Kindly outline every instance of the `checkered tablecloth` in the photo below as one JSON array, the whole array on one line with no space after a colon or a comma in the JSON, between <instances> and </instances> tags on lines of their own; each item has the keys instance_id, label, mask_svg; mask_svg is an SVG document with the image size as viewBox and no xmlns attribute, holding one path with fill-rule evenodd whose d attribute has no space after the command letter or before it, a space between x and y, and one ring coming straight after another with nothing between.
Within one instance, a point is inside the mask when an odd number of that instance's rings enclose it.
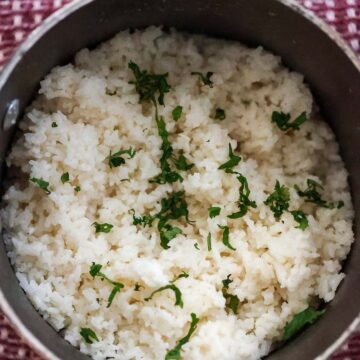
<instances>
[{"instance_id":1,"label":"checkered tablecloth","mask_svg":"<svg viewBox=\"0 0 360 360\"><path fill-rule=\"evenodd\" d=\"M71 1L82 1L80 0L0 0L0 69L3 67L12 55L17 46L26 38L28 34L48 16L55 11ZM301 5L313 12L324 20L337 30L350 45L355 52L360 56L360 0L297 0ZM43 360L25 344L12 328L9 322L0 312L0 360ZM360 332L353 335L346 345L335 354L331 360L360 360Z\"/></svg>"}]
</instances>

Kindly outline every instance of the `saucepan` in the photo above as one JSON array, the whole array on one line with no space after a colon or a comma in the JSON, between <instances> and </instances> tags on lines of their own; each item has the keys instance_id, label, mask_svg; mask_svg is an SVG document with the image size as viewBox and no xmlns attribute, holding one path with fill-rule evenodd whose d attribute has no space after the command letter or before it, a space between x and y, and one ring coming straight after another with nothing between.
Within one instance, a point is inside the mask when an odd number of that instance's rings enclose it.
<instances>
[{"instance_id":1,"label":"saucepan","mask_svg":"<svg viewBox=\"0 0 360 360\"><path fill-rule=\"evenodd\" d=\"M339 288L334 300L328 305L326 314L315 324L304 331L288 344L270 354L268 358L272 360L283 360L326 359L349 335L359 323L360 295L359 277L360 271L360 221L360 63L352 52L333 30L291 1L281 0L85 0L71 3L49 18L23 43L1 75L0 80L0 157L2 165L18 120L37 90L39 82L54 66L68 62L79 49L93 46L126 28L143 28L150 25L162 25L180 30L240 41L252 46L260 45L281 56L285 65L305 75L306 82L310 85L324 116L328 120L340 143L341 153L349 173L353 203L356 215L354 224L355 240L349 257L344 266L346 277ZM79 360L88 358L65 341L35 310L20 287L5 252L4 245L0 240L0 306L31 346L45 358ZM4 170L3 165L0 174L2 181Z\"/></svg>"}]
</instances>

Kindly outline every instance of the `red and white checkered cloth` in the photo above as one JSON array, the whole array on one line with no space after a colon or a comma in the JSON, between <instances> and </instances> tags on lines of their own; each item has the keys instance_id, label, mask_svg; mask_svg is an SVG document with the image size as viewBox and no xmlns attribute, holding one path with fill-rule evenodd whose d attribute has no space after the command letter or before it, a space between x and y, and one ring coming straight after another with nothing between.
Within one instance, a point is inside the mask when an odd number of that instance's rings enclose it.
<instances>
[{"instance_id":1,"label":"red and white checkered cloth","mask_svg":"<svg viewBox=\"0 0 360 360\"><path fill-rule=\"evenodd\" d=\"M11 56L18 45L26 38L28 34L48 16L52 13L66 4L74 0L0 0L0 69L4 66ZM323 19L338 31L349 44L356 53L360 56L360 0L297 0L301 5L310 10ZM7 319L0 312L0 360L41 360L41 358L25 344L12 328ZM360 360L360 333L357 333L349 340L347 344L334 355L331 360Z\"/></svg>"}]
</instances>

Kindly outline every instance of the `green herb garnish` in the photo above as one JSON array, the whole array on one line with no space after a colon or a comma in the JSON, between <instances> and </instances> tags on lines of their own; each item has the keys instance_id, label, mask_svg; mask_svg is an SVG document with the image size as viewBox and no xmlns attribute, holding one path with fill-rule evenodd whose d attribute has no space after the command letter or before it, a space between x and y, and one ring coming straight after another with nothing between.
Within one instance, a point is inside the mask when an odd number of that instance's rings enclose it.
<instances>
[{"instance_id":1,"label":"green herb garnish","mask_svg":"<svg viewBox=\"0 0 360 360\"><path fill-rule=\"evenodd\" d=\"M110 152L112 151L110 150L108 161L110 168L122 166L120 165L125 164L125 159L121 155L127 154L130 157L127 159L130 159L134 157L136 153L136 152L131 146L129 149L121 150L114 153Z\"/></svg>"},{"instance_id":2,"label":"green herb garnish","mask_svg":"<svg viewBox=\"0 0 360 360\"><path fill-rule=\"evenodd\" d=\"M225 110L221 108L216 108L215 113L215 119L222 120L224 120L226 117Z\"/></svg>"},{"instance_id":3,"label":"green herb garnish","mask_svg":"<svg viewBox=\"0 0 360 360\"><path fill-rule=\"evenodd\" d=\"M188 206L186 201L184 198L184 191L178 191L180 192L175 192L169 195L169 197L161 199L161 210L157 214L153 215L147 215L136 217L133 213L133 224L136 225L151 226L154 220L158 219L158 223L157 227L160 235L160 242L161 246L165 249L170 249L169 242L182 232L180 228L172 226L169 221L173 220L177 220L184 217L189 224L190 222L189 217ZM132 209L129 211L134 212L134 210Z\"/></svg>"},{"instance_id":4,"label":"green herb garnish","mask_svg":"<svg viewBox=\"0 0 360 360\"><path fill-rule=\"evenodd\" d=\"M62 174L61 177L61 181L63 184L69 181L69 174L70 173L66 172Z\"/></svg>"},{"instance_id":5,"label":"green herb garnish","mask_svg":"<svg viewBox=\"0 0 360 360\"><path fill-rule=\"evenodd\" d=\"M303 112L296 118L291 122L289 122L291 117L290 114L281 112L274 111L272 114L272 122L276 123L279 129L283 131L287 131L291 129L294 130L299 130L301 125L307 120L307 117L306 112Z\"/></svg>"},{"instance_id":6,"label":"green herb garnish","mask_svg":"<svg viewBox=\"0 0 360 360\"><path fill-rule=\"evenodd\" d=\"M295 221L299 224L296 228L298 228L304 231L309 225L308 220L306 215L303 211L299 210L293 210L295 211L291 211L291 213Z\"/></svg>"},{"instance_id":7,"label":"green herb garnish","mask_svg":"<svg viewBox=\"0 0 360 360\"><path fill-rule=\"evenodd\" d=\"M178 121L180 118L182 114L183 107L181 106L177 106L173 109L172 114L172 116L174 121Z\"/></svg>"},{"instance_id":8,"label":"green herb garnish","mask_svg":"<svg viewBox=\"0 0 360 360\"><path fill-rule=\"evenodd\" d=\"M56 122L52 122L51 127L54 128L58 127L57 123Z\"/></svg>"},{"instance_id":9,"label":"green herb garnish","mask_svg":"<svg viewBox=\"0 0 360 360\"><path fill-rule=\"evenodd\" d=\"M195 165L191 163L189 164L184 156L182 151L180 151L180 154L178 158L173 157L173 162L176 168L179 170L187 171L191 169L191 168Z\"/></svg>"},{"instance_id":10,"label":"green herb garnish","mask_svg":"<svg viewBox=\"0 0 360 360\"><path fill-rule=\"evenodd\" d=\"M238 173L236 174L238 174L237 178L240 183L239 194L239 199L237 203L238 207L239 207L239 211L228 215L228 218L235 219L243 217L248 211L249 207L254 208L258 207L257 206L256 202L249 199L250 193L250 191L246 177Z\"/></svg>"},{"instance_id":11,"label":"green herb garnish","mask_svg":"<svg viewBox=\"0 0 360 360\"><path fill-rule=\"evenodd\" d=\"M182 176L178 173L172 170L169 161L173 156L173 149L169 140L169 134L167 130L166 131L166 126L163 118L161 115L160 117L156 116L156 121L158 129L159 136L161 137L162 141L161 149L163 153L160 159L160 163L161 173L152 179L151 178L150 182L159 184L172 183L178 181L182 182L183 180Z\"/></svg>"},{"instance_id":12,"label":"green herb garnish","mask_svg":"<svg viewBox=\"0 0 360 360\"><path fill-rule=\"evenodd\" d=\"M234 315L238 313L238 307L240 302L239 298L235 295L231 294L228 293L230 283L231 283L234 281L230 279L231 275L232 274L229 274L226 279L222 281L223 285L223 290L222 288L223 295L226 300L226 305L225 303L226 308L227 308L233 311Z\"/></svg>"},{"instance_id":13,"label":"green herb garnish","mask_svg":"<svg viewBox=\"0 0 360 360\"><path fill-rule=\"evenodd\" d=\"M164 95L170 91L171 86L167 82L168 73L162 74L151 74L144 70L140 70L139 66L132 61L128 63L129 70L130 68L134 74L135 80L128 83L134 84L136 90L139 95L140 102L145 101L151 101L156 107L156 95L158 94L157 100L160 105L164 105Z\"/></svg>"},{"instance_id":14,"label":"green herb garnish","mask_svg":"<svg viewBox=\"0 0 360 360\"><path fill-rule=\"evenodd\" d=\"M321 207L326 208L332 209L336 207L340 208L344 206L344 202L342 201L337 202L339 203L328 202L323 199L322 198L320 193L319 190L323 190L323 189L322 185L315 181L311 179L307 179L307 184L308 188L303 191L300 189L298 185L294 186L297 192L300 197L304 197L306 202L314 203L315 204Z\"/></svg>"},{"instance_id":15,"label":"green herb garnish","mask_svg":"<svg viewBox=\"0 0 360 360\"><path fill-rule=\"evenodd\" d=\"M88 328L81 328L80 333L80 334L83 338L86 343L91 344L95 341L99 341L99 340L96 334L92 329Z\"/></svg>"},{"instance_id":16,"label":"green herb garnish","mask_svg":"<svg viewBox=\"0 0 360 360\"><path fill-rule=\"evenodd\" d=\"M233 153L233 150L231 145L229 142L229 160L223 164L218 167L218 169L223 170L224 170L229 173L231 173L233 167L234 167L239 164L240 160L241 162L241 157L237 156Z\"/></svg>"},{"instance_id":17,"label":"green herb garnish","mask_svg":"<svg viewBox=\"0 0 360 360\"><path fill-rule=\"evenodd\" d=\"M49 182L46 181L41 178L38 178L32 177L30 180L36 185L40 188L45 191L46 194L50 194L52 192L48 189L49 185Z\"/></svg>"},{"instance_id":18,"label":"green herb garnish","mask_svg":"<svg viewBox=\"0 0 360 360\"><path fill-rule=\"evenodd\" d=\"M98 233L102 232L105 233L109 233L112 229L113 227L114 226L108 223L104 223L102 224L95 222L92 225L96 226L95 227L95 232Z\"/></svg>"},{"instance_id":19,"label":"green herb garnish","mask_svg":"<svg viewBox=\"0 0 360 360\"><path fill-rule=\"evenodd\" d=\"M208 251L211 251L212 249L211 241L212 237L210 232L209 231L207 238L207 245Z\"/></svg>"},{"instance_id":20,"label":"green herb garnish","mask_svg":"<svg viewBox=\"0 0 360 360\"><path fill-rule=\"evenodd\" d=\"M150 294L151 295L143 300L148 301L152 299L154 295L165 290L171 290L174 292L175 296L175 306L181 306L179 307L183 308L182 294L178 287L174 284L177 280L181 278L186 278L190 276L187 273L183 272L182 273L173 279L168 285L161 287Z\"/></svg>"},{"instance_id":21,"label":"green herb garnish","mask_svg":"<svg viewBox=\"0 0 360 360\"><path fill-rule=\"evenodd\" d=\"M181 353L180 353L182 348L190 339L192 335L195 331L197 327L198 321L199 323L199 318L197 318L196 314L192 313L191 314L191 322L189 330L186 336L179 340L176 346L167 353L165 357L165 360L180 360L181 358Z\"/></svg>"},{"instance_id":22,"label":"green herb garnish","mask_svg":"<svg viewBox=\"0 0 360 360\"><path fill-rule=\"evenodd\" d=\"M219 207L213 206L208 209L209 217L212 218L213 218L219 215L221 210L221 208Z\"/></svg>"},{"instance_id":23,"label":"green herb garnish","mask_svg":"<svg viewBox=\"0 0 360 360\"><path fill-rule=\"evenodd\" d=\"M89 273L93 278L98 277L103 281L105 280L106 281L113 286L113 288L108 298L108 301L107 308L110 307L117 293L123 288L124 288L124 284L109 279L105 274L101 272L102 266L102 265L92 262Z\"/></svg>"},{"instance_id":24,"label":"green herb garnish","mask_svg":"<svg viewBox=\"0 0 360 360\"><path fill-rule=\"evenodd\" d=\"M200 250L198 243L194 243L194 247L198 250Z\"/></svg>"},{"instance_id":25,"label":"green herb garnish","mask_svg":"<svg viewBox=\"0 0 360 360\"><path fill-rule=\"evenodd\" d=\"M237 249L230 244L229 237L229 228L228 226L224 226L218 225L219 228L223 230L223 234L222 239L224 245L230 249L234 251Z\"/></svg>"},{"instance_id":26,"label":"green herb garnish","mask_svg":"<svg viewBox=\"0 0 360 360\"><path fill-rule=\"evenodd\" d=\"M271 210L274 214L275 220L279 220L284 211L287 211L289 207L290 196L289 189L284 185L280 185L279 181L277 179L276 181L275 188L273 194L272 192L264 202L265 205L269 206Z\"/></svg>"},{"instance_id":27,"label":"green herb garnish","mask_svg":"<svg viewBox=\"0 0 360 360\"><path fill-rule=\"evenodd\" d=\"M75 186L74 189L75 192L80 192L81 191L81 187L79 186Z\"/></svg>"},{"instance_id":28,"label":"green herb garnish","mask_svg":"<svg viewBox=\"0 0 360 360\"><path fill-rule=\"evenodd\" d=\"M211 88L213 87L213 83L210 78L212 77L213 73L214 72L208 72L205 74L204 74L200 72L191 72L191 75L197 75L201 81L202 81L203 85L208 86Z\"/></svg>"},{"instance_id":29,"label":"green herb garnish","mask_svg":"<svg viewBox=\"0 0 360 360\"><path fill-rule=\"evenodd\" d=\"M285 341L289 340L291 338L306 326L306 325L314 323L317 320L325 313L325 310L317 310L311 307L310 307L295 315L291 321L287 323L284 330L284 334L282 340Z\"/></svg>"}]
</instances>

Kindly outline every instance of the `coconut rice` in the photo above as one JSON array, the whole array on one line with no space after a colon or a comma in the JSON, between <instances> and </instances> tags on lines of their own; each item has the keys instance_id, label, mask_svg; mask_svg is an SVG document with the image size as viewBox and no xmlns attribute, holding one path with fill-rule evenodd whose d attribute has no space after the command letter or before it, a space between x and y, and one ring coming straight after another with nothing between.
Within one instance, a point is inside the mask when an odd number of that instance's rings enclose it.
<instances>
[{"instance_id":1,"label":"coconut rice","mask_svg":"<svg viewBox=\"0 0 360 360\"><path fill-rule=\"evenodd\" d=\"M353 212L345 168L333 133L319 115L311 94L301 75L282 67L280 59L261 48L251 49L236 43L152 27L142 31L123 31L94 50L82 49L71 64L56 68L42 81L38 96L29 109L20 125L21 132L7 159L7 165L21 170L6 192L1 216L9 255L22 288L43 317L72 344L95 359L162 359L188 331L192 312L200 319L196 330L180 352L183 359L258 359L268 353L272 344L282 338L285 325L297 314L319 299L329 303L344 275L341 271L341 262L346 258L353 240L352 226ZM160 173L161 142L154 118L154 107L139 100L128 65L130 60L154 74L167 74L171 87L158 111L164 118L174 152L182 151L187 160L195 165L190 170L181 172L183 182L155 184L148 181ZM174 221L182 232L172 239L167 250L161 247L157 227L133 225L133 215L153 214L160 210L160 201L174 191L184 191L191 222ZM285 212L278 221L269 207L263 203L274 190L276 180L290 188L290 209L301 209L306 213L309 225L305 230L299 229L291 213ZM239 182L236 177L217 168L229 159L228 144L242 160L232 169L246 177L251 192L249 197L258 204L239 219L230 219L226 216L238 210ZM324 208L305 201L294 188L295 183L304 190L308 178L323 184L323 198L333 202L344 201L343 208ZM289 112L293 118L305 111L309 118L297 131L283 132L270 120L274 111ZM109 278L125 284L108 308L106 303L112 286L88 274L92 262L103 265L102 270ZM175 281L182 294L183 308L174 305L174 292L160 291L149 301L144 301L153 291L167 284L183 271L190 275ZM132 147L137 152L120 166L109 168L108 153ZM222 282L231 273L229 291L240 300L237 314L227 309ZM80 335L81 328L92 328L99 340L88 345ZM213 87L203 85L193 71L212 72ZM50 195L31 182L30 178L45 179L49 184ZM110 233L95 232L93 222L113 224ZM225 246L222 240L223 230L218 225L229 227L229 239L235 251ZM226 110L226 118L222 121L213 117L216 107ZM179 105L183 107L179 121L173 121L172 110ZM207 214L210 206L221 207L220 214L212 218ZM69 172L69 181L63 183L60 176ZM209 232L212 240L210 252L206 243ZM133 289L137 283L141 286L140 291Z\"/></svg>"}]
</instances>

